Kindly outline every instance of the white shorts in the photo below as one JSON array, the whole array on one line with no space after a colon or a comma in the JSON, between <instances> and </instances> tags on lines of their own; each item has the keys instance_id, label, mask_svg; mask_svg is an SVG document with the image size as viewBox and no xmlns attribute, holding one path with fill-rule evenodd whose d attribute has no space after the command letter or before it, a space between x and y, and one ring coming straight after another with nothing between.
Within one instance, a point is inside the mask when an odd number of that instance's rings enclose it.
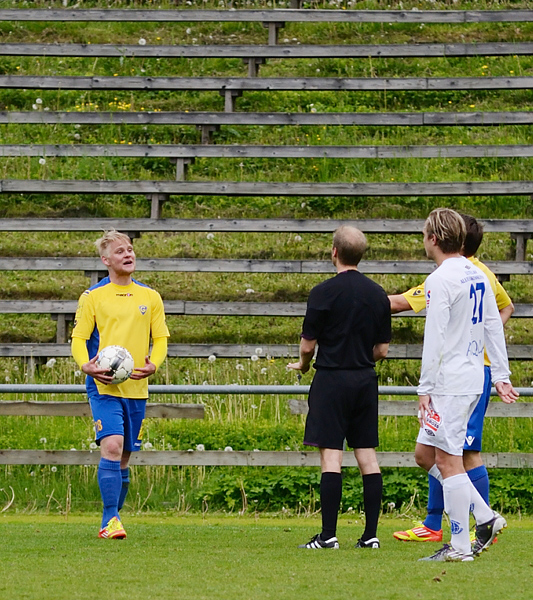
<instances>
[{"instance_id":1,"label":"white shorts","mask_svg":"<svg viewBox=\"0 0 533 600\"><path fill-rule=\"evenodd\" d=\"M448 395L431 395L430 412L426 414L424 425L419 431L417 443L436 447L451 455L462 456L468 422L473 411L479 401L480 395L462 395L458 396Z\"/></svg>"}]
</instances>

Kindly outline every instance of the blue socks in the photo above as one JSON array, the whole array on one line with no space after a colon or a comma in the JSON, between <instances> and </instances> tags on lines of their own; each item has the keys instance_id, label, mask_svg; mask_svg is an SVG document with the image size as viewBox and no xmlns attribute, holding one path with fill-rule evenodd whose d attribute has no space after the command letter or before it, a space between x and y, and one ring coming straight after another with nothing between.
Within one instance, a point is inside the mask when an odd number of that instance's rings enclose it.
<instances>
[{"instance_id":1,"label":"blue socks","mask_svg":"<svg viewBox=\"0 0 533 600\"><path fill-rule=\"evenodd\" d=\"M102 528L106 526L110 519L114 517L118 517L118 503L122 485L122 479L120 465L120 461L112 461L101 457L98 469L98 481L103 504Z\"/></svg>"},{"instance_id":2,"label":"blue socks","mask_svg":"<svg viewBox=\"0 0 533 600\"><path fill-rule=\"evenodd\" d=\"M129 467L120 470L122 481L122 485L119 497L118 506L118 512L122 509L125 499L127 495L130 481L129 476Z\"/></svg>"},{"instance_id":3,"label":"blue socks","mask_svg":"<svg viewBox=\"0 0 533 600\"><path fill-rule=\"evenodd\" d=\"M486 503L486 504L490 506L489 501L489 479L488 472L484 464L467 472L467 476L468 475L472 483L483 499Z\"/></svg>"},{"instance_id":4,"label":"blue socks","mask_svg":"<svg viewBox=\"0 0 533 600\"><path fill-rule=\"evenodd\" d=\"M427 508L428 512L427 516L423 523L428 528L435 531L442 529L442 516L444 508L444 502L442 486L438 480L429 474L429 495ZM485 502L489 505L489 479L487 470L484 464L468 471L467 472L468 477Z\"/></svg>"}]
</instances>

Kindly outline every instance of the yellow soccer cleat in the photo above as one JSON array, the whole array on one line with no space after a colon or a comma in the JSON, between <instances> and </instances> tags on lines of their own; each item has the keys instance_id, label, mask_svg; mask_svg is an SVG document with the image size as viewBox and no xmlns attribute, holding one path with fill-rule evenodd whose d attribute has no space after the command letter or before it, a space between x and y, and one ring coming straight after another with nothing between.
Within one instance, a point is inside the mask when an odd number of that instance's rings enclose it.
<instances>
[{"instance_id":1,"label":"yellow soccer cleat","mask_svg":"<svg viewBox=\"0 0 533 600\"><path fill-rule=\"evenodd\" d=\"M443 533L442 529L438 531L431 530L421 523L416 523L416 526L411 529L404 531L400 531L394 532L393 537L401 541L426 542L442 542Z\"/></svg>"},{"instance_id":2,"label":"yellow soccer cleat","mask_svg":"<svg viewBox=\"0 0 533 600\"><path fill-rule=\"evenodd\" d=\"M116 517L111 518L106 526L99 531L98 538L115 539L125 539L127 536L126 532L122 525L121 521Z\"/></svg>"}]
</instances>

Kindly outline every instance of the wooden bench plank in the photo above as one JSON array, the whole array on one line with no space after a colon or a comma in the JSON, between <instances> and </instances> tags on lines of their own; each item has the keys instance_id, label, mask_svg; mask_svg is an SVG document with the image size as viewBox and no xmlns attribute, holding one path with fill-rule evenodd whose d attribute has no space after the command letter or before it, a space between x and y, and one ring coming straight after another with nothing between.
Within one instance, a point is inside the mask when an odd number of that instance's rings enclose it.
<instances>
[{"instance_id":1,"label":"wooden bench plank","mask_svg":"<svg viewBox=\"0 0 533 600\"><path fill-rule=\"evenodd\" d=\"M136 268L138 272L148 271L175 272L221 272L244 273L335 273L333 265L328 260L273 260L251 259L197 259L163 258L147 259L137 259ZM98 257L0 257L0 270L68 271L107 272ZM363 260L360 264L360 270L365 273L378 274L403 274L407 273L430 274L436 266L432 261L420 260L405 261ZM533 262L483 261L496 275L533 275Z\"/></svg>"},{"instance_id":2,"label":"wooden bench plank","mask_svg":"<svg viewBox=\"0 0 533 600\"><path fill-rule=\"evenodd\" d=\"M87 194L144 194L248 196L351 196L409 196L492 195L531 195L533 191L533 181L433 182L378 182L348 183L268 182L173 181L143 181L47 180L5 180L0 180L0 193Z\"/></svg>"},{"instance_id":3,"label":"wooden bench plank","mask_svg":"<svg viewBox=\"0 0 533 600\"><path fill-rule=\"evenodd\" d=\"M256 353L256 348L261 347L263 351L260 357L286 358L298 356L299 346L295 344L257 344L168 344L168 356L172 358L207 358L212 355L221 358L236 358L246 360ZM32 359L53 357L62 358L71 356L70 344L54 343L23 343L11 344L1 343L0 348L0 357L15 357ZM422 346L415 344L391 344L387 359L405 359L420 360L422 355ZM509 359L514 360L533 360L533 345L507 345Z\"/></svg>"},{"instance_id":4,"label":"wooden bench plank","mask_svg":"<svg viewBox=\"0 0 533 600\"><path fill-rule=\"evenodd\" d=\"M85 57L132 57L155 58L271 58L275 59L322 58L364 58L387 58L497 56L533 55L533 43L527 42L512 43L500 42L471 44L463 43L447 43L389 44L297 45L189 45L132 45L63 43L43 44L8 43L0 44L0 56Z\"/></svg>"},{"instance_id":5,"label":"wooden bench plank","mask_svg":"<svg viewBox=\"0 0 533 600\"><path fill-rule=\"evenodd\" d=\"M421 219L249 219L151 219L135 218L131 219L99 218L16 218L4 219L0 218L0 231L91 231L98 232L102 230L115 229L128 232L175 232L276 233L331 233L342 225L354 225L367 234L420 234L425 221ZM483 224L485 233L491 232L510 233L533 233L533 219L477 219Z\"/></svg>"},{"instance_id":6,"label":"wooden bench plank","mask_svg":"<svg viewBox=\"0 0 533 600\"><path fill-rule=\"evenodd\" d=\"M533 418L533 402L520 402L513 404L507 404L497 401L491 401L488 406L486 416L498 418ZM409 416L416 417L418 412L418 401L414 399L410 401L379 400L379 416ZM291 414L298 415L306 415L308 412L308 404L306 400L289 399L288 403Z\"/></svg>"},{"instance_id":7,"label":"wooden bench plank","mask_svg":"<svg viewBox=\"0 0 533 600\"><path fill-rule=\"evenodd\" d=\"M0 145L0 156L91 157L126 157L141 158L152 157L175 158L194 158L198 157L215 158L364 158L430 158L527 157L533 156L533 145L456 145L404 146L393 145L343 146L288 146L224 145L163 145L139 144L125 145L121 144L93 145L52 144L42 145L32 144Z\"/></svg>"},{"instance_id":8,"label":"wooden bench plank","mask_svg":"<svg viewBox=\"0 0 533 600\"><path fill-rule=\"evenodd\" d=\"M447 78L443 77L431 78L332 78L310 77L305 78L209 77L179 77L97 76L88 77L78 76L46 76L0 75L0 89L38 89L105 90L215 91L247 90L264 91L385 91L411 91L464 90L533 89L533 77L463 77Z\"/></svg>"},{"instance_id":9,"label":"wooden bench plank","mask_svg":"<svg viewBox=\"0 0 533 600\"><path fill-rule=\"evenodd\" d=\"M0 416L56 416L79 417L91 417L90 403L83 401L63 402L41 401L0 401ZM146 418L188 419L203 419L205 414L205 407L201 404L148 403L146 407Z\"/></svg>"},{"instance_id":10,"label":"wooden bench plank","mask_svg":"<svg viewBox=\"0 0 533 600\"><path fill-rule=\"evenodd\" d=\"M318 451L299 452L295 451L196 451L191 449L187 451L145 451L132 453L130 465L205 466L297 466L316 467L320 466L320 455ZM0 465L98 465L100 458L100 451L37 450L0 450ZM483 453L484 462L488 468L533 468L533 454L521 453ZM381 467L417 467L413 452L377 452L377 458ZM343 452L343 467L356 467L357 463L352 452Z\"/></svg>"},{"instance_id":11,"label":"wooden bench plank","mask_svg":"<svg viewBox=\"0 0 533 600\"><path fill-rule=\"evenodd\" d=\"M202 126L221 125L241 125L245 126L264 125L276 126L285 125L299 126L303 125L316 126L322 125L335 126L348 126L353 125L376 126L492 126L510 124L514 125L533 124L533 111L495 112L454 112L376 113L365 112L357 113L305 113L209 112L152 112L148 111L132 112L120 112L0 111L0 124L14 123L39 124L117 124L190 125Z\"/></svg>"},{"instance_id":12,"label":"wooden bench plank","mask_svg":"<svg viewBox=\"0 0 533 600\"><path fill-rule=\"evenodd\" d=\"M0 21L41 21L80 22L84 21L105 22L286 22L394 23L444 23L453 24L494 22L533 22L533 11L527 9L509 10L386 10L322 10L318 9L230 10L168 10L108 9L3 9L0 12Z\"/></svg>"},{"instance_id":13,"label":"wooden bench plank","mask_svg":"<svg viewBox=\"0 0 533 600\"><path fill-rule=\"evenodd\" d=\"M306 302L214 302L165 300L165 314L171 315L206 316L268 316L301 317L305 316ZM0 314L43 314L64 315L73 320L77 305L77 301L31 300L0 300ZM512 318L533 318L533 304L515 304L515 311ZM425 310L418 313L407 311L391 315L395 317L425 317Z\"/></svg>"}]
</instances>

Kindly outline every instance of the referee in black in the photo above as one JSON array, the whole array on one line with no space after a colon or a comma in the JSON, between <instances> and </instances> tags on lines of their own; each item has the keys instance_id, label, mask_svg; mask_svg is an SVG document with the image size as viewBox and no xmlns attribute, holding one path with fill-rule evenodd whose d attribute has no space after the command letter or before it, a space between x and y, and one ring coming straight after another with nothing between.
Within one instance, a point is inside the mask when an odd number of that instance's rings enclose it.
<instances>
[{"instance_id":1,"label":"referee in black","mask_svg":"<svg viewBox=\"0 0 533 600\"><path fill-rule=\"evenodd\" d=\"M316 549L338 549L339 545L336 535L337 519L342 493L342 481L341 470L344 440L352 447L362 475L366 526L356 548L380 548L377 527L381 506L383 482L375 451L378 444L378 388L375 361L386 357L391 336L390 304L384 289L358 271L357 267L367 246L365 235L355 227L342 226L334 232L331 256L338 275L312 288L309 295L300 344L300 360L287 366L305 374L309 369L318 343L318 351L314 366L316 370L309 394L309 410L305 430L304 444L319 447L321 459L321 477L320 492L322 523L322 531L299 548Z\"/></svg>"}]
</instances>

